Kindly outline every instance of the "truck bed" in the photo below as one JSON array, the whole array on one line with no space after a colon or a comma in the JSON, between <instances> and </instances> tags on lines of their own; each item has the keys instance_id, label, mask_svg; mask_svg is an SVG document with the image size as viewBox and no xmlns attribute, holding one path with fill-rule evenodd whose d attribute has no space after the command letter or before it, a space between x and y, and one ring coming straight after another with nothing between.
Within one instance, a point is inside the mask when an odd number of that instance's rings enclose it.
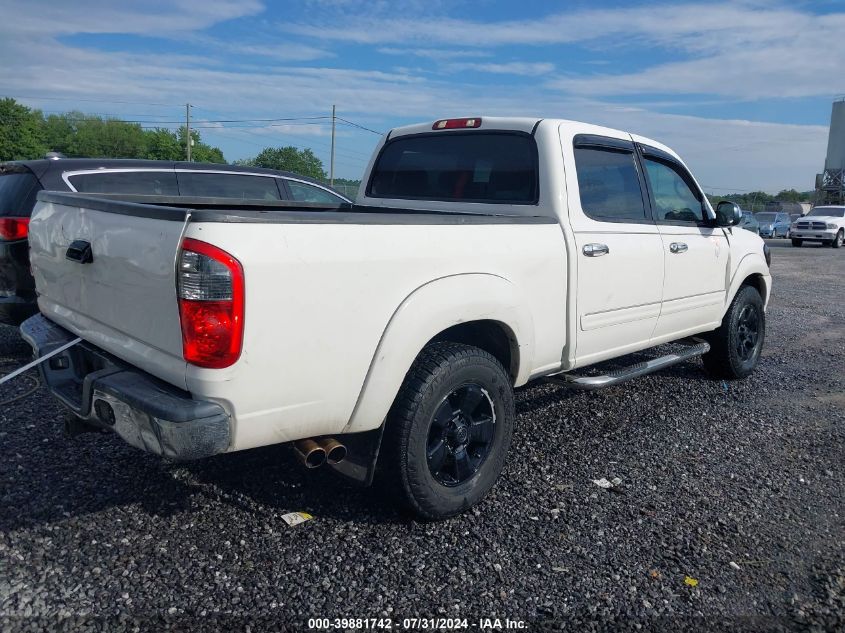
<instances>
[{"instance_id":1,"label":"truck bed","mask_svg":"<svg viewBox=\"0 0 845 633\"><path fill-rule=\"evenodd\" d=\"M472 213L472 204L455 213L398 208L138 196L96 196L42 191L30 227L33 269L39 291L39 308L45 317L95 346L199 399L218 403L232 417L232 451L323 434L363 431L379 427L415 354L438 332L478 319L501 323L504 334L521 343L514 351L514 379L518 384L560 365L565 342L566 248L559 222L552 217ZM198 367L185 362L175 274L183 240L201 240L238 259L244 270L245 299L242 356L223 370ZM66 250L79 240L90 244L93 260L89 265L69 260Z\"/></svg>"}]
</instances>

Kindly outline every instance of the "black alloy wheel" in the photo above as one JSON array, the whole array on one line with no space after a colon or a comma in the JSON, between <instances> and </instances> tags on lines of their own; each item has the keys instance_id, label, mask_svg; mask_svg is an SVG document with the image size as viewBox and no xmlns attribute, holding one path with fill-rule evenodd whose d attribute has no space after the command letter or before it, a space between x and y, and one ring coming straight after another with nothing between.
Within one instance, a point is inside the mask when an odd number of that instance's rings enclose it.
<instances>
[{"instance_id":1,"label":"black alloy wheel","mask_svg":"<svg viewBox=\"0 0 845 633\"><path fill-rule=\"evenodd\" d=\"M452 391L442 402L435 412L428 434L427 449L428 466L433 478L443 486L457 486L473 477L489 454L494 434L496 419L493 403L488 392L478 384L468 383Z\"/></svg>"},{"instance_id":2,"label":"black alloy wheel","mask_svg":"<svg viewBox=\"0 0 845 633\"><path fill-rule=\"evenodd\" d=\"M737 332L736 337L737 355L742 362L748 362L757 352L756 348L760 337L760 318L757 306L751 303L747 303L742 309L737 320Z\"/></svg>"},{"instance_id":3,"label":"black alloy wheel","mask_svg":"<svg viewBox=\"0 0 845 633\"><path fill-rule=\"evenodd\" d=\"M765 337L766 323L763 298L757 288L747 284L739 289L726 312L719 328L703 335L712 348L701 357L705 368L714 377L730 379L744 378L751 374L760 360Z\"/></svg>"},{"instance_id":4,"label":"black alloy wheel","mask_svg":"<svg viewBox=\"0 0 845 633\"><path fill-rule=\"evenodd\" d=\"M426 520L441 520L462 512L480 502L493 487L505 464L515 419L512 378L501 362L487 351L461 342L431 342L422 350L408 372L388 415L380 456L385 483L392 491L400 493L407 506L420 518Z\"/></svg>"}]
</instances>

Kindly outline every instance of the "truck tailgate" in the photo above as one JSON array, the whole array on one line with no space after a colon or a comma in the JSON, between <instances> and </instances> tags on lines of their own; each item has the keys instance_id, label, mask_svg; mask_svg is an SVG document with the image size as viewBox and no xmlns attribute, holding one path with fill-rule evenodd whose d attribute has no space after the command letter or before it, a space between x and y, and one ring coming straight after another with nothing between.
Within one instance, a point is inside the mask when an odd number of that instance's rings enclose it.
<instances>
[{"instance_id":1,"label":"truck tailgate","mask_svg":"<svg viewBox=\"0 0 845 633\"><path fill-rule=\"evenodd\" d=\"M123 213L110 212L110 201L79 200L78 204L67 201L67 195L52 201L50 193L42 193L31 219L29 235L31 263L39 296L39 309L50 319L117 356L181 388L185 388L185 372L175 278L175 262L184 225L185 210L172 208L149 209L138 204L138 214L125 214L126 203L122 203ZM79 246L91 245L91 262L83 263L68 253L72 245Z\"/></svg>"}]
</instances>

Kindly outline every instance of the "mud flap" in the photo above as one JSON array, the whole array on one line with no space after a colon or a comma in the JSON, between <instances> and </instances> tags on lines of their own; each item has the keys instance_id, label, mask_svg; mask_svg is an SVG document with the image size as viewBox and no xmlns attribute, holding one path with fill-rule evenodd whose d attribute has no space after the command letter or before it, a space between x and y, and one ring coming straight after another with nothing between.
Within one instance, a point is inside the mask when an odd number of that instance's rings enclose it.
<instances>
[{"instance_id":1,"label":"mud flap","mask_svg":"<svg viewBox=\"0 0 845 633\"><path fill-rule=\"evenodd\" d=\"M372 484L385 427L384 423L377 429L360 433L339 435L336 439L344 444L347 449L347 457L338 464L328 465L338 474L361 486L368 486Z\"/></svg>"}]
</instances>

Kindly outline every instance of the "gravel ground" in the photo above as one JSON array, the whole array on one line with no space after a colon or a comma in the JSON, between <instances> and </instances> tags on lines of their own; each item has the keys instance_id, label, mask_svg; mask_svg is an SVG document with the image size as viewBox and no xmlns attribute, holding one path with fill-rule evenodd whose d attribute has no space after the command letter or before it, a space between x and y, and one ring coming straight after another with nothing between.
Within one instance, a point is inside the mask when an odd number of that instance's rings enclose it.
<instances>
[{"instance_id":1,"label":"gravel ground","mask_svg":"<svg viewBox=\"0 0 845 633\"><path fill-rule=\"evenodd\" d=\"M528 628L711 630L845 630L845 529L843 525L845 409L845 252L815 247L794 248L771 240L775 282L766 348L758 371L746 381L725 383L708 379L695 361L601 393L572 393L550 386L533 386L518 391L516 431L509 466L491 495L468 515L437 524L422 524L395 510L380 489L358 490L326 472L304 472L285 448L260 449L179 466L139 453L111 435L62 436L63 409L37 386L34 373L0 390L0 401L25 396L0 407L0 617L4 629L207 628L307 628L309 617L391 618L398 629L405 617L468 617L471 631L482 617L522 620ZM0 373L27 359L29 351L11 328L0 328ZM280 517L290 511L309 511L315 519L289 528ZM615 490L601 489L591 479L622 478Z\"/></svg>"}]
</instances>

